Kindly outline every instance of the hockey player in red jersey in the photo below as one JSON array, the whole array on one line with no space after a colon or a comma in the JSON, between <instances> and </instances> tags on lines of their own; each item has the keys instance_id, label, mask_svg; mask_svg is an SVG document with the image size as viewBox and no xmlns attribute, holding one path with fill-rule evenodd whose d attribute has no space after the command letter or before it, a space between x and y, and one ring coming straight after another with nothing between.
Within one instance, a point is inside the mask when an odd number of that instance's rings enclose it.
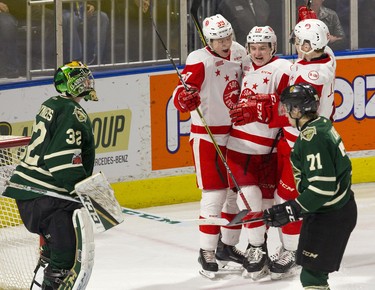
<instances>
[{"instance_id":1,"label":"hockey player in red jersey","mask_svg":"<svg viewBox=\"0 0 375 290\"><path fill-rule=\"evenodd\" d=\"M252 211L261 211L272 205L277 182L277 170L276 145L279 128L269 128L271 105L276 102L284 87L288 84L291 62L275 56L277 39L276 35L271 27L267 26L262 27L254 26L247 36L247 46L248 56L244 62L243 68L244 74L242 82L240 102L230 112L234 124L229 137L227 155L228 163ZM266 227L262 221L245 225L243 231L247 233L248 243L244 265L245 275L255 280L259 279L268 273L269 258L265 239ZM240 197L238 203L241 211L247 208ZM252 117L256 119L249 123L246 119Z\"/></svg>"},{"instance_id":2,"label":"hockey player in red jersey","mask_svg":"<svg viewBox=\"0 0 375 290\"><path fill-rule=\"evenodd\" d=\"M208 45L189 54L186 61L186 65L182 73L184 84L180 82L173 93L173 100L176 108L181 112L190 112L191 120L190 143L192 149L197 181L197 185L202 191L200 214L200 218L217 217L223 217L231 220L239 211L236 201L237 194L229 189L226 169L216 150L212 140L206 130L198 113L197 108L202 112L203 117L223 155L226 156L226 146L231 128L231 120L229 116L229 111L238 101L240 93L240 85L242 74L242 61L246 54L245 48L232 40L233 29L230 23L221 15L217 14L203 20L203 33ZM218 226L204 225L199 227L200 233L200 244L199 261L202 266L201 274L206 274L211 278L218 269L218 261L226 262L230 261L242 264L244 256L235 246L239 241L240 228L221 228ZM220 232L222 237L217 248Z\"/></svg>"},{"instance_id":3,"label":"hockey player in red jersey","mask_svg":"<svg viewBox=\"0 0 375 290\"><path fill-rule=\"evenodd\" d=\"M301 14L299 18L302 19L295 27L294 31L295 39L295 44L299 57L298 61L291 66L289 84L293 84L301 82L310 83L317 91L320 97L320 104L318 113L327 118L333 119L334 113L334 87L336 63L331 49L327 46L329 37L329 32L327 26L321 21L317 19L303 19L312 16L303 12L307 12L302 9ZM269 125L270 128L279 127L283 127L283 134L277 145L278 173L279 184L275 193L275 201L277 204L297 197L297 193L290 161L290 152L299 133L297 129L290 126L286 117L278 115L277 104L272 107L272 116ZM299 270L295 261L295 254L297 249L300 230L302 223L298 221L281 227L280 232L282 246L276 259L270 263L271 279L281 279L296 274ZM247 109L248 117L244 119L244 123L254 122L259 115L254 111ZM243 105L244 109L252 107L251 102Z\"/></svg>"}]
</instances>

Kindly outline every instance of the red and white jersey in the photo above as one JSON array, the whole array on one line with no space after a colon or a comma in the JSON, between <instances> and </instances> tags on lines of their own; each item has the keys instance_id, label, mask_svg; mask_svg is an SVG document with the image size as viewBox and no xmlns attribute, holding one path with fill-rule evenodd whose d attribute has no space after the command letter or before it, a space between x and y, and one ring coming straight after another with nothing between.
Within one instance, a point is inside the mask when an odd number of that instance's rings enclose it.
<instances>
[{"instance_id":1,"label":"red and white jersey","mask_svg":"<svg viewBox=\"0 0 375 290\"><path fill-rule=\"evenodd\" d=\"M290 70L292 64L290 61L276 57L273 57L270 62L263 66L259 67L254 64L248 55L244 62L243 69L244 76L241 87L241 98L246 98L249 96L259 94L275 94L280 95L283 89L287 86L289 78ZM262 154L269 154L272 147L275 147L274 141L279 128L269 128L268 124L257 122L253 122L248 124L240 126L233 126L227 146L227 148L241 153L257 155Z\"/></svg>"},{"instance_id":2,"label":"red and white jersey","mask_svg":"<svg viewBox=\"0 0 375 290\"><path fill-rule=\"evenodd\" d=\"M233 107L238 101L240 94L240 84L242 77L242 64L243 60L246 56L246 49L238 43L233 41L230 54L228 58L223 58L217 55L207 47L194 51L188 55L185 68L182 72L182 76L185 82L188 86L196 87L199 91L201 102L199 108L218 145L226 145L231 125L231 120L229 116L229 109ZM202 138L211 142L211 140L205 129L198 113L195 110L190 112L191 118L191 128L190 139L197 137ZM173 92L173 99L174 103L178 102L177 97L184 87L181 81Z\"/></svg>"},{"instance_id":3,"label":"red and white jersey","mask_svg":"<svg viewBox=\"0 0 375 290\"><path fill-rule=\"evenodd\" d=\"M296 62L291 68L291 73L289 83L291 85L304 82L312 85L317 91L320 96L320 102L318 110L318 114L332 120L335 111L334 100L334 88L335 80L336 60L331 50L326 48L326 53L324 58L314 59L312 61L308 61L301 59ZM287 140L290 147L293 147L299 133L297 129L290 126L283 128L285 137Z\"/></svg>"}]
</instances>

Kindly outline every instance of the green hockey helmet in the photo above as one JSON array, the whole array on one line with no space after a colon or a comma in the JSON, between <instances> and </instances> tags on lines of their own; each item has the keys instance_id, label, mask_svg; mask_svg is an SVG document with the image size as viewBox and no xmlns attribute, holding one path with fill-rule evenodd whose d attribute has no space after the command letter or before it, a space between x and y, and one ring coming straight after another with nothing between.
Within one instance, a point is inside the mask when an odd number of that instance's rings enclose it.
<instances>
[{"instance_id":1,"label":"green hockey helmet","mask_svg":"<svg viewBox=\"0 0 375 290\"><path fill-rule=\"evenodd\" d=\"M88 100L97 101L98 100L94 86L94 79L92 74L89 68L81 62L77 61L73 61L60 66L56 71L54 77L54 86L58 92L75 98L78 97L83 97L87 102Z\"/></svg>"},{"instance_id":2,"label":"green hockey helmet","mask_svg":"<svg viewBox=\"0 0 375 290\"><path fill-rule=\"evenodd\" d=\"M281 108L279 108L279 111L282 116L285 113L289 113L294 110L299 110L303 116L305 113L316 113L318 109L319 105L319 96L315 88L311 84L305 83L299 83L285 88L281 94L280 99Z\"/></svg>"}]
</instances>

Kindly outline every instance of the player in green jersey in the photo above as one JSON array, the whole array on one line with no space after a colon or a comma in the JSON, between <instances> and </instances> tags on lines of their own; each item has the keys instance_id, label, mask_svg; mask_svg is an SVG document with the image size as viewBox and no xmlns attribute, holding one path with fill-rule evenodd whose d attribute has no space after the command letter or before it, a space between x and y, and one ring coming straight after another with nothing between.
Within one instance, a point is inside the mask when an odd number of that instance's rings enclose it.
<instances>
[{"instance_id":1,"label":"player in green jersey","mask_svg":"<svg viewBox=\"0 0 375 290\"><path fill-rule=\"evenodd\" d=\"M340 264L350 235L356 224L357 218L357 209L351 185L351 177L352 171L351 162L345 151L343 143L340 136L334 128L330 120L323 117L318 116L317 111L319 104L319 97L316 90L309 84L301 83L290 86L283 90L281 97L280 114L286 115L291 125L301 131L292 150L291 157L296 185L299 195L295 200L289 200L282 204L276 205L264 211L264 217L268 225L279 227L303 217L303 222L298 247L296 261L302 268L300 278L304 289L329 289L328 280L329 273L339 270Z\"/></svg>"},{"instance_id":2,"label":"player in green jersey","mask_svg":"<svg viewBox=\"0 0 375 290\"><path fill-rule=\"evenodd\" d=\"M74 189L75 184L92 175L95 158L95 145L92 125L88 115L79 103L82 99L97 101L96 92L94 88L94 81L91 71L82 62L73 61L58 68L53 79L56 90L61 94L50 98L43 103L37 114L33 125L31 139L25 155L11 177L10 184L3 195L16 199L21 217L28 230L41 236L45 242L43 257L44 264L48 264L44 271L42 289L51 290L57 289L61 283L72 284L76 282L83 284L88 282L75 281L78 274L71 271L76 259L76 243L77 228L73 223L74 212L82 207L81 204L55 197L41 195L43 190L56 193L59 197L69 196ZM91 227L89 223L86 227Z\"/></svg>"}]
</instances>

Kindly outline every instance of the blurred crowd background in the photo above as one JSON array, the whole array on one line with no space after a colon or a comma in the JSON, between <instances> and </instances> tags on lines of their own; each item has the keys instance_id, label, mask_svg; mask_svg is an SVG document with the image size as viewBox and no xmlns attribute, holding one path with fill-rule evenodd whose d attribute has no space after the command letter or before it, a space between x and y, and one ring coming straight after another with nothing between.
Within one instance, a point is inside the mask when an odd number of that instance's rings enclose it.
<instances>
[{"instance_id":1,"label":"blurred crowd background","mask_svg":"<svg viewBox=\"0 0 375 290\"><path fill-rule=\"evenodd\" d=\"M34 78L40 76L49 76L60 63L75 59L81 60L89 65L92 70L110 70L170 63L166 52L157 36L153 22L164 41L170 54L177 64L183 64L189 52L202 46L201 42L191 18L190 11L192 0L183 1L177 0L99 0L92 1L54 0L0 0L0 83ZM277 54L286 56L295 54L294 48L289 42L289 36L296 22L297 10L300 5L306 5L306 1L274 0L203 0L198 12L198 16L200 23L207 16L220 13L231 22L238 42L244 44L248 33L253 26L269 25L274 29L278 37L278 49ZM373 9L375 5L375 0L314 0L311 7L322 21L326 22L332 36L329 45L336 52L375 48L375 39Z\"/></svg>"}]
</instances>

